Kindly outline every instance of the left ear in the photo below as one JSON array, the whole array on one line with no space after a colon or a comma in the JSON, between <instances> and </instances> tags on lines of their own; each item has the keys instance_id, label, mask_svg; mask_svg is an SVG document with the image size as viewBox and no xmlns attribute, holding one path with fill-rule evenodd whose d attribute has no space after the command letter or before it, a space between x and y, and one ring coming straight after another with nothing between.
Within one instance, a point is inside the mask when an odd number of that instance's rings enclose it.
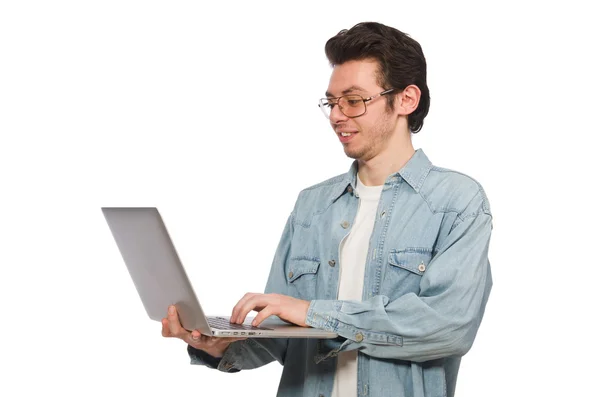
<instances>
[{"instance_id":1,"label":"left ear","mask_svg":"<svg viewBox=\"0 0 600 397\"><path fill-rule=\"evenodd\" d=\"M420 89L415 85L409 85L400 93L396 95L396 102L395 107L397 112L401 115L409 115L417 109L420 99L421 93Z\"/></svg>"}]
</instances>

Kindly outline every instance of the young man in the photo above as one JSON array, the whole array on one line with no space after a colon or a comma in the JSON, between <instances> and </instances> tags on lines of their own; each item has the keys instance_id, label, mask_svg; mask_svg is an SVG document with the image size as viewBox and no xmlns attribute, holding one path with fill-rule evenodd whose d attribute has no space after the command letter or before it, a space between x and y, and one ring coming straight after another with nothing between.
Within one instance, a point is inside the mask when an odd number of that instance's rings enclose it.
<instances>
[{"instance_id":1,"label":"young man","mask_svg":"<svg viewBox=\"0 0 600 397\"><path fill-rule=\"evenodd\" d=\"M181 328L176 312L171 310L163 321L163 336L180 338L186 342L192 362L229 372L255 368L276 360L284 366L278 396L374 396L453 396L461 357L470 349L481 321L492 284L487 252L493 223L489 204L482 187L468 176L432 165L422 150L414 150L410 136L421 129L429 107L429 93L426 81L426 62L419 44L400 31L377 23L361 23L348 30L343 30L327 42L325 50L333 69L326 97L319 103L349 158L355 159L349 171L302 191L289 218L275 256L264 294L246 294L233 309L232 322L242 323L249 311L257 311L256 325L271 314L298 325L334 331L341 336L332 340L292 339L259 339L231 340L201 336L198 331L188 332Z\"/></svg>"}]
</instances>

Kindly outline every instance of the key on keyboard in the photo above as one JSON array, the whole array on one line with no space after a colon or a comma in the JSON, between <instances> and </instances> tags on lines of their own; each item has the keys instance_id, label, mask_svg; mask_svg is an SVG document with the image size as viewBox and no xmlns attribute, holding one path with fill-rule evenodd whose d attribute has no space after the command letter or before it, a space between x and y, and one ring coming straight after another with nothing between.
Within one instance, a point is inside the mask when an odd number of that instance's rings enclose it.
<instances>
[{"instance_id":1,"label":"key on keyboard","mask_svg":"<svg viewBox=\"0 0 600 397\"><path fill-rule=\"evenodd\" d=\"M242 324L231 324L228 319L217 317L209 317L208 320L210 326L214 328L225 330L271 330L270 328L258 327L254 327L250 325Z\"/></svg>"}]
</instances>

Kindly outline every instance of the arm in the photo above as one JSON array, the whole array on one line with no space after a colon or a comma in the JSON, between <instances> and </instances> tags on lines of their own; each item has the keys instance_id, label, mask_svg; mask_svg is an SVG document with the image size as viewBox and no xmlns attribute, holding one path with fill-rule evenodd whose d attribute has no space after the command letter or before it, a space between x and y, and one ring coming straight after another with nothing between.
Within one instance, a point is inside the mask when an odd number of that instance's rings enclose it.
<instances>
[{"instance_id":1,"label":"arm","mask_svg":"<svg viewBox=\"0 0 600 397\"><path fill-rule=\"evenodd\" d=\"M336 332L347 339L338 351L359 350L364 353L376 357L420 361L426 361L448 356L463 355L470 349L480 324L492 285L492 281L488 256L488 249L492 227L492 216L486 212L481 212L458 220L435 257L431 261L421 281L419 296L411 292L391 302L387 296L379 295L363 302L347 301L316 300L311 302L306 320L307 325Z\"/></svg>"}]
</instances>

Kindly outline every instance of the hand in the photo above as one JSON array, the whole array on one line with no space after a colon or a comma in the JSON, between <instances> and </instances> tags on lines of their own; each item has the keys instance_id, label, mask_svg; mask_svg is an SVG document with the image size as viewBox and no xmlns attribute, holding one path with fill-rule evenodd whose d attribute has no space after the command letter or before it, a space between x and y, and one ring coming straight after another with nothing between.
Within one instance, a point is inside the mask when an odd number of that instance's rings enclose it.
<instances>
[{"instance_id":1,"label":"hand","mask_svg":"<svg viewBox=\"0 0 600 397\"><path fill-rule=\"evenodd\" d=\"M308 327L305 323L310 302L284 295L276 294L269 294L247 293L237 304L234 308L231 317L230 322L239 324L243 323L246 317L251 310L259 312L251 324L258 327L268 316L275 315L284 320L303 327Z\"/></svg>"},{"instance_id":2,"label":"hand","mask_svg":"<svg viewBox=\"0 0 600 397\"><path fill-rule=\"evenodd\" d=\"M203 335L197 330L190 332L183 328L180 323L176 309L174 306L170 306L168 312L167 317L162 319L162 336L179 338L193 347L201 350L216 358L222 357L228 346L233 342L245 339L247 338L230 338L212 337Z\"/></svg>"}]
</instances>

